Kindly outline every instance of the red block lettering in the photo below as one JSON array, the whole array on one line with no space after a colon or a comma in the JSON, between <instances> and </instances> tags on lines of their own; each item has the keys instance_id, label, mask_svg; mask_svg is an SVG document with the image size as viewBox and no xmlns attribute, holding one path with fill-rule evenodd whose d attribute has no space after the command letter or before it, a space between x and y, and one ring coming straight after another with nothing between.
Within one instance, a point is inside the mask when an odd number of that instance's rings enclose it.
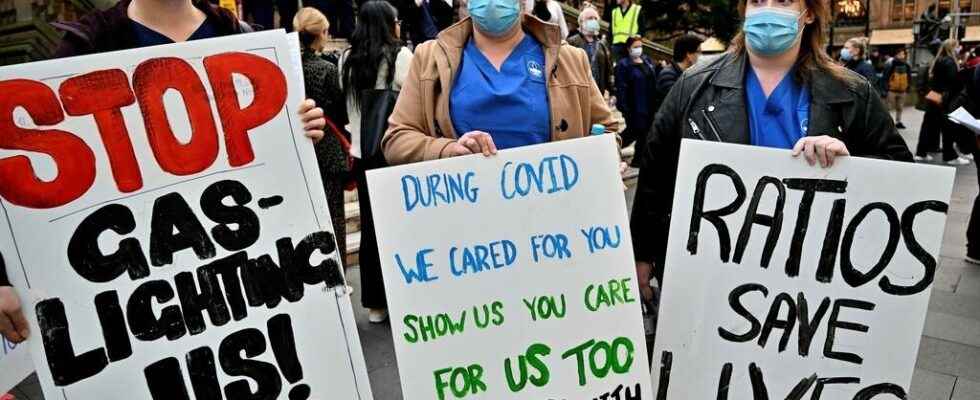
<instances>
[{"instance_id":1,"label":"red block lettering","mask_svg":"<svg viewBox=\"0 0 980 400\"><path fill-rule=\"evenodd\" d=\"M36 125L56 125L65 118L55 93L41 82L21 79L0 81L0 115L0 148L43 153L53 158L57 168L57 176L50 182L43 181L37 177L28 157L20 155L0 159L0 194L13 204L33 208L54 208L68 203L80 197L92 186L95 178L95 159L92 151L83 140L69 132L53 129L26 129L17 126L12 115L16 107L23 107L31 117Z\"/></svg>"},{"instance_id":2,"label":"red block lettering","mask_svg":"<svg viewBox=\"0 0 980 400\"><path fill-rule=\"evenodd\" d=\"M140 189L143 185L139 167L122 113L120 108L133 104L135 100L125 72L119 69L92 72L66 80L59 86L59 94L68 115L74 116L93 115L103 142L117 187L122 192L132 192Z\"/></svg>"},{"instance_id":3,"label":"red block lettering","mask_svg":"<svg viewBox=\"0 0 980 400\"><path fill-rule=\"evenodd\" d=\"M179 58L168 57L151 59L140 64L134 72L133 85L142 113L151 149L160 166L164 171L177 175L188 175L200 172L208 168L216 160L218 153L217 133L206 89L189 63ZM182 144L174 135L166 113L163 100L164 93L171 89L176 90L181 96L189 117L192 134L188 143Z\"/></svg>"},{"instance_id":4,"label":"red block lettering","mask_svg":"<svg viewBox=\"0 0 980 400\"><path fill-rule=\"evenodd\" d=\"M263 57L241 52L232 52L203 58L203 62L213 91L218 112L224 129L226 148L230 165L237 166L248 164L255 158L248 135L248 130L259 126L270 120L281 111L286 99L286 80L278 66ZM233 80L233 72L248 78L254 90L254 100L246 107L241 109Z\"/></svg>"}]
</instances>

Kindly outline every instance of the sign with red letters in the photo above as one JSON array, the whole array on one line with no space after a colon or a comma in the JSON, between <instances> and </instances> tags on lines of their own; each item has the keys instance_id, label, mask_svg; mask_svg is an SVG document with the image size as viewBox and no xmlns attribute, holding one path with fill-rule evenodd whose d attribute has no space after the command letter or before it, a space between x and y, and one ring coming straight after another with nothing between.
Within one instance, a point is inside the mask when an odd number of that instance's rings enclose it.
<instances>
[{"instance_id":1,"label":"sign with red letters","mask_svg":"<svg viewBox=\"0 0 980 400\"><path fill-rule=\"evenodd\" d=\"M279 32L260 33L0 68L0 253L32 324L29 345L46 398L71 399L370 399L371 393L313 148L295 111L304 96L302 78L297 74L296 39Z\"/></svg>"}]
</instances>

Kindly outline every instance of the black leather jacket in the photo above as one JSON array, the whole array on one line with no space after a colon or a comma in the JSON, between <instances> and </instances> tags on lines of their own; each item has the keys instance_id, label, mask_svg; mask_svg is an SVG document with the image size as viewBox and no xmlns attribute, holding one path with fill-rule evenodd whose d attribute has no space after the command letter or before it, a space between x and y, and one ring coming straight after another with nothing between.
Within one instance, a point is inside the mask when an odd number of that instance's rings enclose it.
<instances>
[{"instance_id":1,"label":"black leather jacket","mask_svg":"<svg viewBox=\"0 0 980 400\"><path fill-rule=\"evenodd\" d=\"M746 57L729 53L710 63L688 69L677 82L664 101L647 138L647 146L642 155L640 175L631 218L631 227L636 260L655 263L658 280L662 276L680 145L681 138L700 139L742 144L751 144L744 88ZM827 74L816 74L806 79L811 95L810 119L807 131L810 136L830 135L843 141L852 156L911 161L913 157L876 92L863 76L847 71L851 78L846 82Z\"/></svg>"}]
</instances>

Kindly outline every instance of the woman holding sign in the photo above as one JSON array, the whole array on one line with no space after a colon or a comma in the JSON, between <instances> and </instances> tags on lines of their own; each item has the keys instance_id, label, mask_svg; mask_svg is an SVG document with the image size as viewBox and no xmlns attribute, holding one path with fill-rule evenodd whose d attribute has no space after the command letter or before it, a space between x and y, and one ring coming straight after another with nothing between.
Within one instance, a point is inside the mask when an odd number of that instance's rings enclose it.
<instances>
[{"instance_id":1,"label":"woman holding sign","mask_svg":"<svg viewBox=\"0 0 980 400\"><path fill-rule=\"evenodd\" d=\"M586 136L593 124L602 124L608 132L618 132L618 127L593 79L588 58L584 51L562 42L560 28L523 13L521 0L470 0L467 5L471 18L465 19L441 32L437 39L419 46L391 118L383 143L385 157L392 165L478 153L489 156L502 149Z\"/></svg>"},{"instance_id":2,"label":"woman holding sign","mask_svg":"<svg viewBox=\"0 0 980 400\"><path fill-rule=\"evenodd\" d=\"M911 161L912 156L875 90L866 79L838 65L825 53L824 28L829 19L828 3L820 0L740 0L739 8L744 17L742 32L734 39L729 52L711 63L685 71L665 100L647 138L648 144L641 160L642 164L631 223L638 278L644 297L652 298L652 289L646 283L654 276L662 283L664 262L681 138L696 139L790 149L794 157L802 155L811 166L832 167L835 158L849 155Z\"/></svg>"},{"instance_id":3,"label":"woman holding sign","mask_svg":"<svg viewBox=\"0 0 980 400\"><path fill-rule=\"evenodd\" d=\"M246 23L240 21L230 12L204 1L182 0L121 0L115 6L103 11L97 11L84 17L77 22L53 24L58 28L64 30L65 34L54 58L61 58L165 44L252 32L252 28ZM27 338L27 326L21 310L21 305L4 272L4 265L0 261L0 333L11 342L18 343ZM305 128L305 135L317 142L322 138L325 122L322 109L316 107L314 101L307 99L297 109Z\"/></svg>"}]
</instances>

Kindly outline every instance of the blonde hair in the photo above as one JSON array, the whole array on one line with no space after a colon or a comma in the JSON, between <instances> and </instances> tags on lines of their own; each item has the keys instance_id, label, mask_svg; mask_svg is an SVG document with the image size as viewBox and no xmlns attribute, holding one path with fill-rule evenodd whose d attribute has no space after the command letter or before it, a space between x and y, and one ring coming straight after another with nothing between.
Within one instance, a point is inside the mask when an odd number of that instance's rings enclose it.
<instances>
[{"instance_id":1,"label":"blonde hair","mask_svg":"<svg viewBox=\"0 0 980 400\"><path fill-rule=\"evenodd\" d=\"M800 52L797 58L797 64L796 75L799 80L806 81L812 74L821 73L827 73L839 80L845 82L853 82L852 76L845 68L836 64L825 51L825 40L824 35L825 29L831 19L829 6L829 2L822 0L802 0L808 14L813 17L813 22L804 26L800 46ZM739 32L733 40L729 51L740 56L746 56L746 46L744 32ZM746 0L738 0L738 7L740 14L744 19L746 7Z\"/></svg>"},{"instance_id":2,"label":"blonde hair","mask_svg":"<svg viewBox=\"0 0 980 400\"><path fill-rule=\"evenodd\" d=\"M293 20L293 25L294 29L299 35L301 44L305 48L317 51L322 51L326 37L325 33L329 27L329 23L325 16L318 10L311 7L304 7L298 11Z\"/></svg>"},{"instance_id":3,"label":"blonde hair","mask_svg":"<svg viewBox=\"0 0 980 400\"><path fill-rule=\"evenodd\" d=\"M578 22L581 24L585 17L586 13L587 12L591 11L591 12L595 13L596 17L602 18L601 17L597 9L590 3L586 3L582 8L581 10L578 18Z\"/></svg>"},{"instance_id":4,"label":"blonde hair","mask_svg":"<svg viewBox=\"0 0 980 400\"><path fill-rule=\"evenodd\" d=\"M845 43L850 45L860 50L860 57L857 57L857 59L864 59L868 57L870 39L866 37L855 37L847 40Z\"/></svg>"},{"instance_id":5,"label":"blonde hair","mask_svg":"<svg viewBox=\"0 0 980 400\"><path fill-rule=\"evenodd\" d=\"M945 56L951 57L955 59L957 55L955 50L959 43L956 39L950 38L943 41L941 46L935 57L933 59L930 65L929 74L930 79L933 75L933 71L938 60Z\"/></svg>"}]
</instances>

